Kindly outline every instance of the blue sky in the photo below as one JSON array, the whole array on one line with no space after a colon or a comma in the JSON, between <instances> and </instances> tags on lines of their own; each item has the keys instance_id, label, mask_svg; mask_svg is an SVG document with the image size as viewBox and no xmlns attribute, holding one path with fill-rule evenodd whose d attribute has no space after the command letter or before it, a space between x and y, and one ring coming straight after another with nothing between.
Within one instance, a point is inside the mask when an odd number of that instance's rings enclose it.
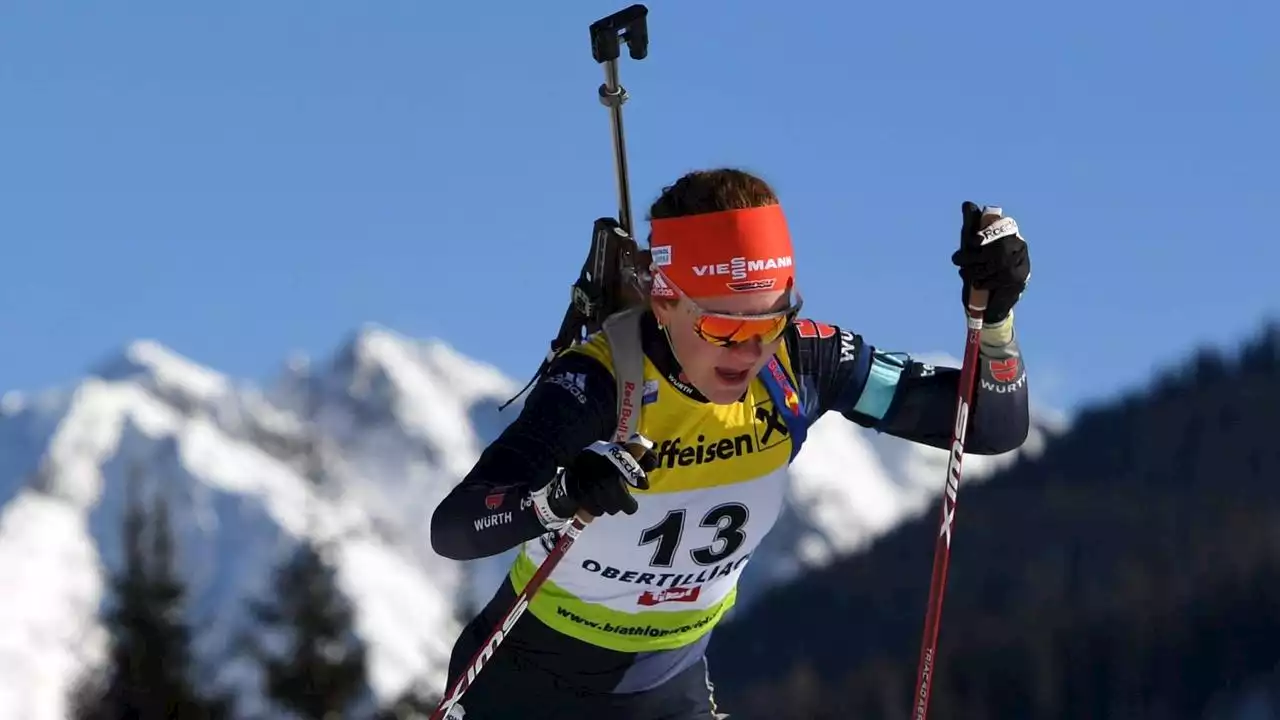
<instances>
[{"instance_id":1,"label":"blue sky","mask_svg":"<svg viewBox=\"0 0 1280 720\"><path fill-rule=\"evenodd\" d=\"M608 115L594 95L603 73L590 57L587 25L625 2L483 3L280 1L170 4L153 0L128 3L5 2L0 14L0 389L33 389L69 381L132 338L149 337L232 375L266 381L295 349L323 356L366 320L418 337L438 337L524 381L535 369L556 329L596 217L616 212ZM1275 211L1280 204L1280 48L1274 41L1280 5L1257 0L1221 4L965 2L879 3L672 2L650 2L651 56L621 66L635 211L640 217L663 186L690 169L729 164L759 172L779 190L797 238L797 269L812 316L851 327L882 347L959 354L964 343L958 279L949 263L964 199L1002 205L1019 220L1033 248L1033 279L1019 310L1019 328L1035 395L1065 409L1133 385L1202 342L1232 345L1280 309Z\"/></svg>"}]
</instances>

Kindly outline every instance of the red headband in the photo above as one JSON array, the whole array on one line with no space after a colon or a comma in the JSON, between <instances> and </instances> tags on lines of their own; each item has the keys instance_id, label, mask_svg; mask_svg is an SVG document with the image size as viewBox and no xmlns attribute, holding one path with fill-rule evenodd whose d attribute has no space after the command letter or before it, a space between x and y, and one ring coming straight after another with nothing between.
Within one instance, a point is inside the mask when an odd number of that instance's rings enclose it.
<instances>
[{"instance_id":1,"label":"red headband","mask_svg":"<svg viewBox=\"0 0 1280 720\"><path fill-rule=\"evenodd\" d=\"M781 205L768 206L651 220L650 248L654 269L651 296L673 299L677 294L671 285L686 295L695 298L786 289L794 277L791 240Z\"/></svg>"}]
</instances>

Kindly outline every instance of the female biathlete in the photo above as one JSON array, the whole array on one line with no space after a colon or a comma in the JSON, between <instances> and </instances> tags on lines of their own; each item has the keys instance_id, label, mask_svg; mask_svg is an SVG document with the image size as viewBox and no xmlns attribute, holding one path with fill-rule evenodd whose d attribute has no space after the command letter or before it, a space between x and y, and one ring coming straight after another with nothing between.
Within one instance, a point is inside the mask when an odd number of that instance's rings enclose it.
<instances>
[{"instance_id":1,"label":"female biathlete","mask_svg":"<svg viewBox=\"0 0 1280 720\"><path fill-rule=\"evenodd\" d=\"M719 718L704 655L713 627L734 602L737 580L783 507L788 466L800 448L808 425L832 410L862 426L933 447L949 446L960 372L878 349L851 330L802 318L792 243L779 201L767 183L746 171L715 170L690 173L666 189L650 208L651 283L649 305L639 316L637 351L644 353L638 433L652 442L642 479L615 455L619 397L611 344L603 331L559 355L531 391L519 415L483 453L475 466L436 509L430 522L433 547L441 556L462 561L521 547L506 580L456 640L448 677L458 678L547 554L557 530L581 508L598 518L570 549L460 700L467 720L590 718L621 720L686 720ZM1026 373L1014 334L1012 311L1031 272L1026 242L1015 232L984 245L975 242L981 209L965 204L960 248L952 256L966 292L970 284L990 290L965 452L988 455L1017 449L1029 427Z\"/></svg>"}]
</instances>

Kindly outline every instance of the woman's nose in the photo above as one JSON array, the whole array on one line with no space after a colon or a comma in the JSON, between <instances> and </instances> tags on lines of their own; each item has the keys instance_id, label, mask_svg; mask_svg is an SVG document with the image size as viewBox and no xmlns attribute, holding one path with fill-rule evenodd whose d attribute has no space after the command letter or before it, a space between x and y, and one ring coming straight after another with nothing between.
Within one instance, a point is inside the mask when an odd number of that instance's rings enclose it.
<instances>
[{"instance_id":1,"label":"woman's nose","mask_svg":"<svg viewBox=\"0 0 1280 720\"><path fill-rule=\"evenodd\" d=\"M754 336L749 340L736 343L728 348L728 352L736 359L753 361L759 358L762 353L763 344L759 336Z\"/></svg>"}]
</instances>

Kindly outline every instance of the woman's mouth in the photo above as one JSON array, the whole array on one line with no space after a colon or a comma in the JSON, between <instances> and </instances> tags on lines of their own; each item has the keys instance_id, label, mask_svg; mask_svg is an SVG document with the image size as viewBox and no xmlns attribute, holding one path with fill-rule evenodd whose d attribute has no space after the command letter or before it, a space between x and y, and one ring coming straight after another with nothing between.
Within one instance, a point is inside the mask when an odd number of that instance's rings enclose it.
<instances>
[{"instance_id":1,"label":"woman's mouth","mask_svg":"<svg viewBox=\"0 0 1280 720\"><path fill-rule=\"evenodd\" d=\"M750 369L740 370L734 370L718 367L717 366L716 371L717 378L723 382L732 385L739 384L746 380Z\"/></svg>"}]
</instances>

